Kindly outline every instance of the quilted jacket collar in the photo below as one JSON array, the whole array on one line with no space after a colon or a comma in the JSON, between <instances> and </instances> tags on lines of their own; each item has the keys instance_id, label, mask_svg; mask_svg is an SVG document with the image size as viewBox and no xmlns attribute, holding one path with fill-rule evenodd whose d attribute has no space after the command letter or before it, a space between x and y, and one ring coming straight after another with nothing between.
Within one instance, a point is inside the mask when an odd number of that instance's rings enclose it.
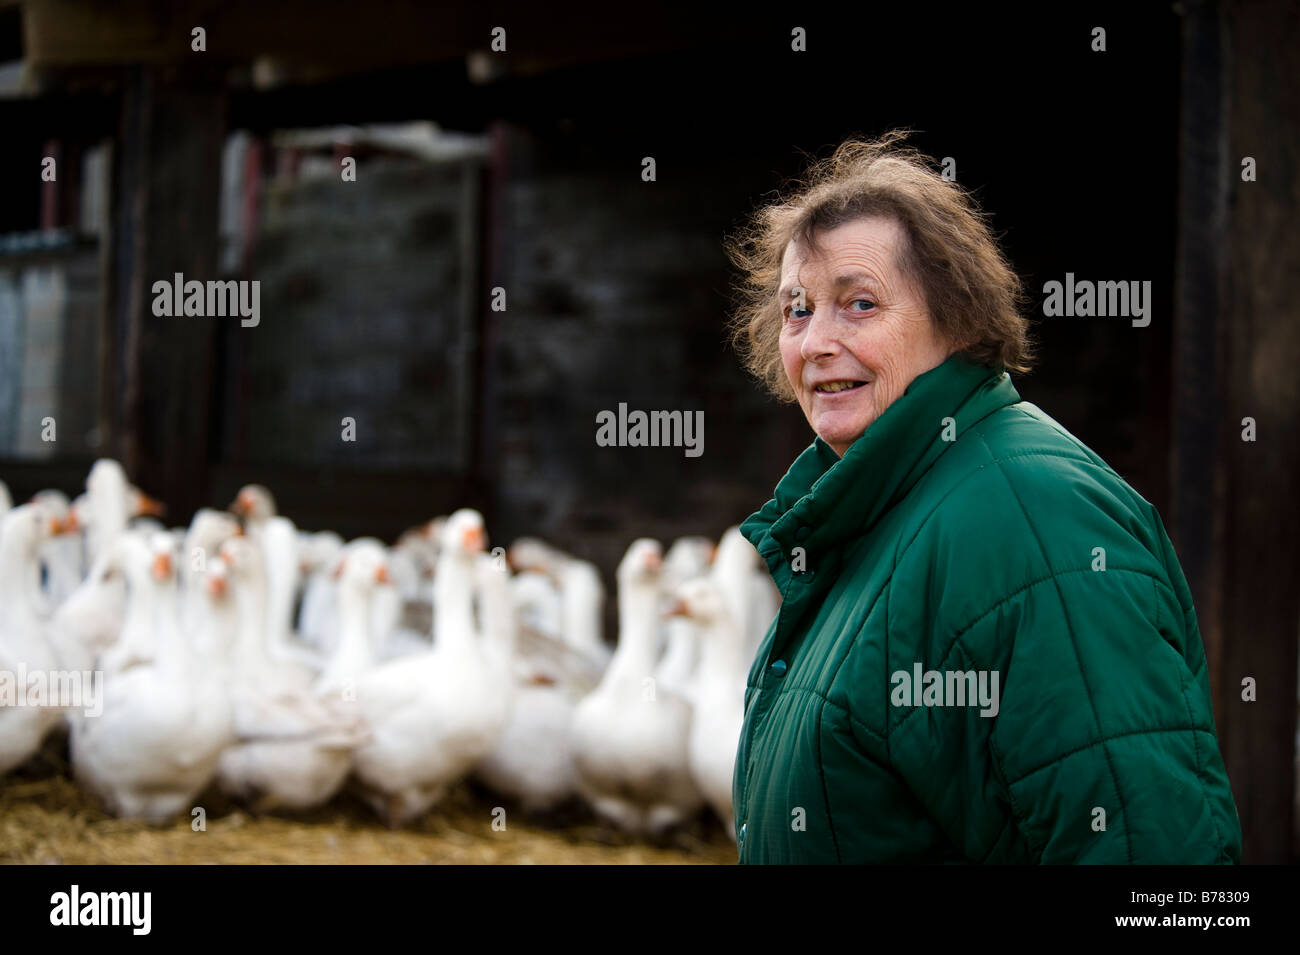
<instances>
[{"instance_id":1,"label":"quilted jacket collar","mask_svg":"<svg viewBox=\"0 0 1300 955\"><path fill-rule=\"evenodd\" d=\"M894 506L952 443L943 439L944 417L953 417L957 436L995 410L1022 400L1000 363L994 368L979 365L956 353L939 366L917 377L876 422L840 458L819 437L798 457L775 490L773 499L741 525L741 530L761 554L783 592L792 572L787 561L795 545L803 547L810 562L848 539L863 535Z\"/></svg>"}]
</instances>

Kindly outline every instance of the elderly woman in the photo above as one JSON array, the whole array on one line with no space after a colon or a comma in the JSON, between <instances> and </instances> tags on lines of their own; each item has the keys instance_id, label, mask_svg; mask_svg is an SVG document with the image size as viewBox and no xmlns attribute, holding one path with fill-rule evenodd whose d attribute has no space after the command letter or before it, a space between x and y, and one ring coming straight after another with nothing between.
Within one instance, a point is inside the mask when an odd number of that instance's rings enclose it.
<instances>
[{"instance_id":1,"label":"elderly woman","mask_svg":"<svg viewBox=\"0 0 1300 955\"><path fill-rule=\"evenodd\" d=\"M740 862L1228 863L1240 860L1240 827L1216 736L1205 656L1188 587L1157 511L1091 450L1036 406L1021 399L1008 373L1027 371L1029 352L1019 285L973 201L895 134L877 142L846 142L792 196L762 210L730 249L746 278L746 300L736 326L748 365L778 396L798 402L816 437L742 530L765 560L785 599L749 673L733 793Z\"/></svg>"}]
</instances>

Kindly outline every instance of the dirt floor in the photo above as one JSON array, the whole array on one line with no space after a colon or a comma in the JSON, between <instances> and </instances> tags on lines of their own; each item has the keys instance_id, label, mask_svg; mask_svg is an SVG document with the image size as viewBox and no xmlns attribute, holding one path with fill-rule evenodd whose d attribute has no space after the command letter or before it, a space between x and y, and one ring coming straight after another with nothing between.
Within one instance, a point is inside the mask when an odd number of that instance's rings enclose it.
<instances>
[{"instance_id":1,"label":"dirt floor","mask_svg":"<svg viewBox=\"0 0 1300 955\"><path fill-rule=\"evenodd\" d=\"M0 863L79 864L733 864L737 850L714 819L702 819L656 846L631 839L601 824L577 807L548 821L529 820L506 806L504 831L493 830L493 808L501 802L473 786L461 785L419 822L400 831L389 831L358 798L346 792L325 807L295 816L255 815L230 803L213 790L196 801L206 810L206 831L194 831L191 819L179 819L163 827L114 819L68 777L61 749L50 745L34 761L0 779Z\"/></svg>"}]
</instances>

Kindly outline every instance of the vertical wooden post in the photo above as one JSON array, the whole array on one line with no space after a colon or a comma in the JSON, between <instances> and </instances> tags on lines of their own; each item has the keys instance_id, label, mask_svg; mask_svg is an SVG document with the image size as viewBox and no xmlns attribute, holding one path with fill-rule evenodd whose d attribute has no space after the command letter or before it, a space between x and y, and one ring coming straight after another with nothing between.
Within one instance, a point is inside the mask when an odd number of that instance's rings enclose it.
<instances>
[{"instance_id":1,"label":"vertical wooden post","mask_svg":"<svg viewBox=\"0 0 1300 955\"><path fill-rule=\"evenodd\" d=\"M161 67L137 67L130 72L122 99L122 120L114 151L115 169L107 306L109 337L106 383L111 431L109 447L121 457L132 479L168 502L173 522L183 522L205 501L209 476L209 421L213 344L217 323L239 319L202 317L157 317L152 313L153 283L182 273L186 280L216 280L221 153L225 135L226 95L216 77L180 75Z\"/></svg>"},{"instance_id":2,"label":"vertical wooden post","mask_svg":"<svg viewBox=\"0 0 1300 955\"><path fill-rule=\"evenodd\" d=\"M1285 4L1250 4L1227 0L1185 3L1175 350L1173 537L1195 598L1211 672L1217 726L1243 829L1245 862L1284 863L1293 856L1297 633L1300 616L1300 517L1298 444L1300 429L1300 329L1294 315L1300 293L1300 243L1293 226L1300 212L1293 185L1300 158L1300 70L1293 68L1300 28ZM1241 160L1248 155L1257 161L1257 181L1243 182ZM1243 441L1243 418L1255 419L1256 441ZM1243 679L1255 681L1256 701L1242 700Z\"/></svg>"},{"instance_id":3,"label":"vertical wooden post","mask_svg":"<svg viewBox=\"0 0 1300 955\"><path fill-rule=\"evenodd\" d=\"M1230 704L1243 712L1228 723L1227 746L1243 793L1239 808L1252 862L1283 863L1293 858L1297 668L1297 632L1300 622L1300 344L1297 304L1300 300L1300 202L1295 183L1300 161L1300 24L1293 4L1229 1L1228 148L1226 175L1230 213L1225 241L1228 404L1224 407L1226 464L1225 681ZM1247 676L1257 680L1257 703L1240 703L1241 681ZM1256 181L1242 180L1244 157L1256 160ZM1256 441L1243 441L1243 418L1255 419Z\"/></svg>"}]
</instances>

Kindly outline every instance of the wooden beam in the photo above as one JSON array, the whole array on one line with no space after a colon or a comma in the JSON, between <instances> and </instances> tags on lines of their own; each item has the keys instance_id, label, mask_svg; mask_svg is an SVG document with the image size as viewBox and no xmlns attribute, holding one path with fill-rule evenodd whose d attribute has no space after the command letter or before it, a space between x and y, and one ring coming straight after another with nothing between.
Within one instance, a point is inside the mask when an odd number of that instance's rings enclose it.
<instances>
[{"instance_id":1,"label":"wooden beam","mask_svg":"<svg viewBox=\"0 0 1300 955\"><path fill-rule=\"evenodd\" d=\"M475 50L489 53L495 26L506 30L507 48L501 64L509 71L523 76L553 67L678 49L686 45L705 12L695 12L689 30L667 12L651 5L628 17L622 8L596 3L578 4L561 16L548 6L519 2L482 6L371 0L360 6L341 0L228 0L219 4L198 0L158 3L153 0L117 0L107 5L96 0L28 0L24 5L24 57L33 68L64 68L145 63L192 63L201 56L222 63L247 62L263 57L288 79L305 83L370 70L462 59ZM206 53L191 50L191 30L201 26L206 30Z\"/></svg>"},{"instance_id":2,"label":"wooden beam","mask_svg":"<svg viewBox=\"0 0 1300 955\"><path fill-rule=\"evenodd\" d=\"M1300 218L1300 201L1295 186L1300 160L1300 76L1295 51L1300 48L1300 21L1293 4L1227 1L1229 43L1226 180L1230 213L1224 242L1226 274L1223 320L1228 341L1226 348L1228 400L1223 410L1226 475L1224 503L1226 517L1224 677L1230 703L1226 743L1242 798L1238 805L1252 862L1281 863L1294 859L1290 843L1294 829L1297 687L1297 630L1300 625L1300 399L1300 328L1295 305L1300 299L1300 240L1294 225ZM1257 703L1241 703L1241 681L1248 676L1257 681ZM1242 179L1244 157L1254 158L1258 177L1252 183ZM1243 418L1255 419L1255 441L1243 441Z\"/></svg>"},{"instance_id":3,"label":"wooden beam","mask_svg":"<svg viewBox=\"0 0 1300 955\"><path fill-rule=\"evenodd\" d=\"M1209 661L1219 737L1243 829L1245 862L1282 863L1293 858L1297 651L1300 593L1295 576L1300 563L1300 442L1300 391L1295 370L1300 364L1300 330L1293 306L1300 293L1300 244L1293 227L1300 210L1293 184L1300 157L1300 74L1279 68L1300 44L1300 23L1288 5L1207 0L1185 4L1176 318L1172 535L1193 592ZM1242 181L1242 158L1256 159L1257 180ZM1243 680L1255 682L1254 702L1243 699ZM1243 440L1246 418L1254 420L1255 441Z\"/></svg>"},{"instance_id":4,"label":"wooden beam","mask_svg":"<svg viewBox=\"0 0 1300 955\"><path fill-rule=\"evenodd\" d=\"M153 282L171 281L176 272L201 282L217 278L217 224L221 158L225 132L225 93L202 77L168 78L158 68L144 67L131 70L122 97L122 124L114 149L115 172L106 301L108 333L105 373L111 450L121 457L133 481L173 506L173 518L183 521L207 499L210 400L215 323L233 319L194 316L166 318L153 315Z\"/></svg>"}]
</instances>

